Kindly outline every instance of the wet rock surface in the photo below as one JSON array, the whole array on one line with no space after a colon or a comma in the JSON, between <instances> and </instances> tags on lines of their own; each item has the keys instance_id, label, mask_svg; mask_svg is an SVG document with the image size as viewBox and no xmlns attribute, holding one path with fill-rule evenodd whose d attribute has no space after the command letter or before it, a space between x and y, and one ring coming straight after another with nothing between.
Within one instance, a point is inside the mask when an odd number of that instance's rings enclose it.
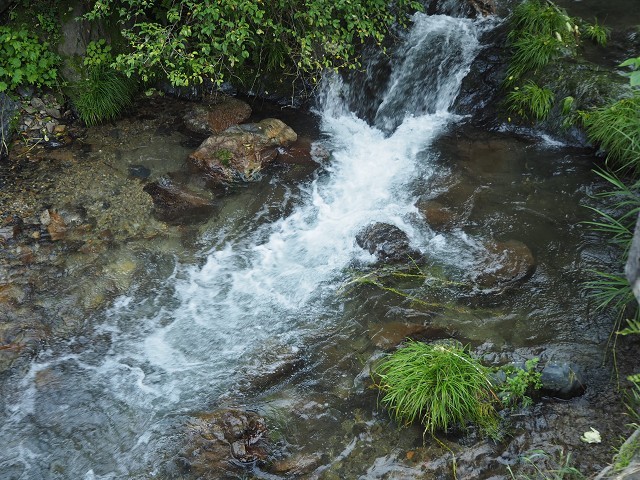
<instances>
[{"instance_id":1,"label":"wet rock surface","mask_svg":"<svg viewBox=\"0 0 640 480\"><path fill-rule=\"evenodd\" d=\"M260 178L260 173L266 165L273 161L278 154L277 147L285 147L296 141L297 135L293 130L281 121L276 119L266 119L257 123L238 125L227 129L221 133L210 137L201 144L199 148L188 157L188 164L193 171L202 173L212 188L223 188L234 183L255 181Z\"/></svg>"},{"instance_id":2,"label":"wet rock surface","mask_svg":"<svg viewBox=\"0 0 640 480\"><path fill-rule=\"evenodd\" d=\"M558 398L567 399L578 396L583 394L587 387L586 381L582 369L578 366L569 362L556 362L552 361L545 364L541 372L542 392Z\"/></svg>"},{"instance_id":3,"label":"wet rock surface","mask_svg":"<svg viewBox=\"0 0 640 480\"><path fill-rule=\"evenodd\" d=\"M475 279L481 288L491 289L512 287L525 280L531 276L535 270L536 266L535 260L531 251L524 243L516 240L509 240L502 242L493 241L486 244L483 256L480 260L477 269L477 275Z\"/></svg>"},{"instance_id":4,"label":"wet rock surface","mask_svg":"<svg viewBox=\"0 0 640 480\"><path fill-rule=\"evenodd\" d=\"M384 223L376 223L368 226L356 235L356 241L359 246L375 256L380 262L385 263L403 262L408 263L412 261L417 261L421 259L422 254L411 247L407 234L399 228L393 225Z\"/></svg>"},{"instance_id":5,"label":"wet rock surface","mask_svg":"<svg viewBox=\"0 0 640 480\"><path fill-rule=\"evenodd\" d=\"M176 461L183 473L188 473L196 478L223 478L227 474L240 470L234 463L244 464L262 462L267 458L269 449L267 442L268 430L264 419L254 412L236 409L224 409L212 413L202 414L190 420L185 428L188 447L182 451Z\"/></svg>"}]
</instances>

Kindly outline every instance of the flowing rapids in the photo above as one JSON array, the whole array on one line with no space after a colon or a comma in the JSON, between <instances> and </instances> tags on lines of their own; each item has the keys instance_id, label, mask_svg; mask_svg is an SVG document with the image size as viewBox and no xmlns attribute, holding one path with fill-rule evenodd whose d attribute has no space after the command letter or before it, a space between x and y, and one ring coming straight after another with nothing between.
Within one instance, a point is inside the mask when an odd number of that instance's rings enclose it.
<instances>
[{"instance_id":1,"label":"flowing rapids","mask_svg":"<svg viewBox=\"0 0 640 480\"><path fill-rule=\"evenodd\" d=\"M418 249L446 250L415 217L415 199L409 186L435 174L430 150L433 140L457 117L448 111L478 48L479 24L467 19L416 14L414 23L395 59L383 100L376 108L373 126L349 111L350 87L337 78L327 78L319 109L324 145L332 154L318 175L297 193L291 214L266 224L259 218L229 219L228 228L204 234L211 246L197 265L176 262L172 275L159 281L140 282L139 287L91 320L90 335L42 351L25 374L16 372L2 390L0 469L5 478L31 479L46 478L145 478L163 475L158 469L163 453L172 449L177 424L191 412L214 406L258 346L272 343L296 350L307 335L330 327L340 318L341 304L336 293L350 264L373 260L353 241L357 232L373 221L393 223L407 232Z\"/></svg>"}]
</instances>

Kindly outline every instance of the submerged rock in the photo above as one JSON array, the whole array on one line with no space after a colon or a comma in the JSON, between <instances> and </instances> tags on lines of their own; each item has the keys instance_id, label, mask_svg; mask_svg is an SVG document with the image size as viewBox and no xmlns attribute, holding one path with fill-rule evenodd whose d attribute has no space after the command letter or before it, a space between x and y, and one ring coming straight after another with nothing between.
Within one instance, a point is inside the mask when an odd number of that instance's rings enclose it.
<instances>
[{"instance_id":1,"label":"submerged rock","mask_svg":"<svg viewBox=\"0 0 640 480\"><path fill-rule=\"evenodd\" d=\"M479 262L475 279L479 286L486 289L503 288L512 286L527 279L534 273L536 266L535 260L531 251L524 243L516 240L510 240L503 242L490 242L485 245L486 250L484 256Z\"/></svg>"},{"instance_id":2,"label":"submerged rock","mask_svg":"<svg viewBox=\"0 0 640 480\"><path fill-rule=\"evenodd\" d=\"M435 200L430 200L418 204L418 208L421 213L431 228L435 230L449 230L455 226L460 220L460 215L452 209Z\"/></svg>"},{"instance_id":3,"label":"submerged rock","mask_svg":"<svg viewBox=\"0 0 640 480\"><path fill-rule=\"evenodd\" d=\"M198 105L185 114L184 118L184 122L187 129L198 134L207 135L220 133L232 126L246 121L251 115L251 108L247 103L235 98L226 96L218 99L211 105Z\"/></svg>"},{"instance_id":4,"label":"submerged rock","mask_svg":"<svg viewBox=\"0 0 640 480\"><path fill-rule=\"evenodd\" d=\"M202 414L190 420L186 428L186 445L175 461L183 471L191 473L197 478L221 478L225 473L233 470L233 463L237 462L243 464L263 461L268 457L267 434L267 428L265 420L256 413L237 409L224 409L211 413Z\"/></svg>"},{"instance_id":5,"label":"submerged rock","mask_svg":"<svg viewBox=\"0 0 640 480\"><path fill-rule=\"evenodd\" d=\"M356 235L356 241L359 246L378 258L379 262L391 263L416 261L422 258L422 254L411 247L407 234L399 228L393 225L385 223L376 223L368 226Z\"/></svg>"},{"instance_id":6,"label":"submerged rock","mask_svg":"<svg viewBox=\"0 0 640 480\"><path fill-rule=\"evenodd\" d=\"M397 321L395 322L388 322L381 325L377 328L370 327L369 332L374 334L371 337L372 343L377 347L385 350L396 347L405 340L409 338L414 339L424 338L431 341L450 337L443 329L418 323L410 323Z\"/></svg>"},{"instance_id":7,"label":"submerged rock","mask_svg":"<svg viewBox=\"0 0 640 480\"><path fill-rule=\"evenodd\" d=\"M185 187L176 183L168 177L164 176L158 180L148 184L144 187L144 191L151 195L154 205L154 212L161 220L172 223L176 222L181 224L204 220L212 215L215 209L215 206L211 199L191 191Z\"/></svg>"},{"instance_id":8,"label":"submerged rock","mask_svg":"<svg viewBox=\"0 0 640 480\"><path fill-rule=\"evenodd\" d=\"M259 179L261 170L269 163L275 159L278 153L277 147L286 147L296 141L297 135L293 130L281 121L276 119L265 119L258 123L245 124L232 127L219 134L211 136L203 142L197 150L190 155L187 161L191 169L204 174L210 187L214 188L240 182L247 182Z\"/></svg>"},{"instance_id":9,"label":"submerged rock","mask_svg":"<svg viewBox=\"0 0 640 480\"><path fill-rule=\"evenodd\" d=\"M323 459L321 454L316 453L314 454L299 454L276 461L270 466L269 471L275 474L281 474L290 475L296 477L308 474L317 468L321 464Z\"/></svg>"}]
</instances>

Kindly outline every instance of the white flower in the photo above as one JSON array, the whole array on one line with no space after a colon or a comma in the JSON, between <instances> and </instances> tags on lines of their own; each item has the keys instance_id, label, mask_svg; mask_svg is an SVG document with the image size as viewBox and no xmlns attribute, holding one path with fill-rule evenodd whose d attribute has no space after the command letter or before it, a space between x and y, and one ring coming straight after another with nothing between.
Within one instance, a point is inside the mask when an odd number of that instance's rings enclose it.
<instances>
[{"instance_id":1,"label":"white flower","mask_svg":"<svg viewBox=\"0 0 640 480\"><path fill-rule=\"evenodd\" d=\"M601 437L599 431L591 427L591 430L586 432L581 436L580 440L586 443L601 443Z\"/></svg>"}]
</instances>

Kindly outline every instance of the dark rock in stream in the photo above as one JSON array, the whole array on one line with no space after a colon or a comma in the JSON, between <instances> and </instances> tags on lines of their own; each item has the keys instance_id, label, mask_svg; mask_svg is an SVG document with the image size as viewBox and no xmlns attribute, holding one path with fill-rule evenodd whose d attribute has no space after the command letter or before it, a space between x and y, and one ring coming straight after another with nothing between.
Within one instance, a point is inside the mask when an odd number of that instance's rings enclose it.
<instances>
[{"instance_id":1,"label":"dark rock in stream","mask_svg":"<svg viewBox=\"0 0 640 480\"><path fill-rule=\"evenodd\" d=\"M640 215L636 221L633 238L629 251L628 258L625 268L625 273L637 302L640 302Z\"/></svg>"},{"instance_id":2,"label":"dark rock in stream","mask_svg":"<svg viewBox=\"0 0 640 480\"><path fill-rule=\"evenodd\" d=\"M186 426L186 445L180 453L176 462L183 472L192 474L196 478L205 478L209 479L227 478L223 475L237 469L234 464L246 464L264 461L268 457L267 428L265 420L256 413L232 408L199 415L191 419Z\"/></svg>"},{"instance_id":3,"label":"dark rock in stream","mask_svg":"<svg viewBox=\"0 0 640 480\"><path fill-rule=\"evenodd\" d=\"M215 210L215 205L211 199L189 190L185 187L174 182L171 178L164 176L158 180L148 184L144 187L144 191L152 197L154 205L154 213L162 220L171 223L175 223L186 224L205 220L211 216Z\"/></svg>"},{"instance_id":4,"label":"dark rock in stream","mask_svg":"<svg viewBox=\"0 0 640 480\"><path fill-rule=\"evenodd\" d=\"M150 169L143 165L130 165L128 168L128 172L131 177L142 179L147 179L151 173Z\"/></svg>"},{"instance_id":5,"label":"dark rock in stream","mask_svg":"<svg viewBox=\"0 0 640 480\"><path fill-rule=\"evenodd\" d=\"M580 367L568 362L549 362L543 367L541 381L543 385L542 390L545 394L558 398L567 399L575 397L583 394L586 388L585 379Z\"/></svg>"},{"instance_id":6,"label":"dark rock in stream","mask_svg":"<svg viewBox=\"0 0 640 480\"><path fill-rule=\"evenodd\" d=\"M393 263L417 261L422 258L422 254L411 247L407 234L399 228L393 225L385 223L376 223L368 226L356 235L356 241L359 246L378 258L379 261L385 263Z\"/></svg>"}]
</instances>

